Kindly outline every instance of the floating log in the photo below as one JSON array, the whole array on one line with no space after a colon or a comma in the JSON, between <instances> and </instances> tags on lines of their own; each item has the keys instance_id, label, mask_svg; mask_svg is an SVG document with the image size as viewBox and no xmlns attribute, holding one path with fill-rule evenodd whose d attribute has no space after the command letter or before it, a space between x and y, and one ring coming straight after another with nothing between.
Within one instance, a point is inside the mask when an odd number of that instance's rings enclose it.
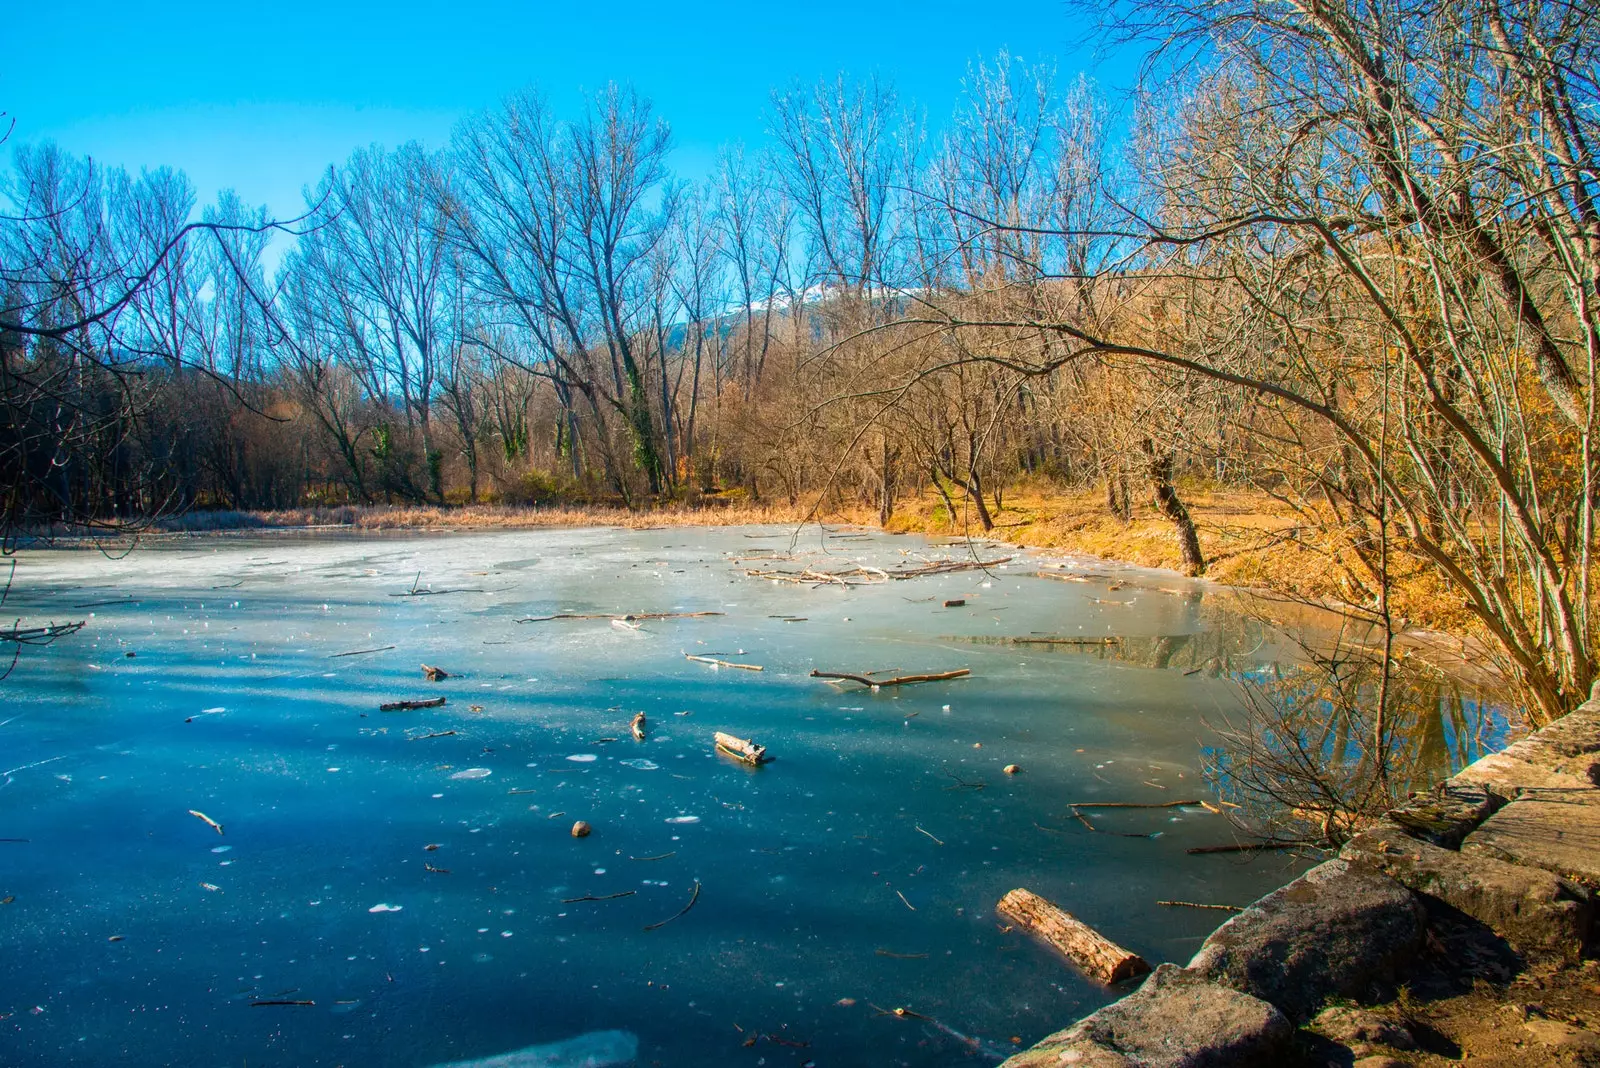
<instances>
[{"instance_id":1,"label":"floating log","mask_svg":"<svg viewBox=\"0 0 1600 1068\"><path fill-rule=\"evenodd\" d=\"M691 661L709 664L721 668L737 669L751 671L764 671L764 667L760 665L747 664L731 662L711 657L689 654L685 652L684 657Z\"/></svg>"},{"instance_id":2,"label":"floating log","mask_svg":"<svg viewBox=\"0 0 1600 1068\"><path fill-rule=\"evenodd\" d=\"M719 731L714 736L717 750L753 766L758 766L767 761L766 747L755 743L748 739L744 739Z\"/></svg>"},{"instance_id":3,"label":"floating log","mask_svg":"<svg viewBox=\"0 0 1600 1068\"><path fill-rule=\"evenodd\" d=\"M943 602L943 607L947 608L962 607L966 605L965 599L948 599Z\"/></svg>"},{"instance_id":4,"label":"floating log","mask_svg":"<svg viewBox=\"0 0 1600 1068\"><path fill-rule=\"evenodd\" d=\"M970 675L970 669L963 668L947 672L901 676L884 679L875 679L868 675L840 672L829 672L813 669L810 673L811 677L837 681L853 681L875 689L882 687L954 679Z\"/></svg>"},{"instance_id":5,"label":"floating log","mask_svg":"<svg viewBox=\"0 0 1600 1068\"><path fill-rule=\"evenodd\" d=\"M633 736L638 740L644 740L646 736L647 724L645 713L639 712L633 716L630 722L630 729Z\"/></svg>"},{"instance_id":6,"label":"floating log","mask_svg":"<svg viewBox=\"0 0 1600 1068\"><path fill-rule=\"evenodd\" d=\"M407 711L444 706L448 700L444 697L422 700L403 700L380 704L379 710L384 712L399 711Z\"/></svg>"},{"instance_id":7,"label":"floating log","mask_svg":"<svg viewBox=\"0 0 1600 1068\"><path fill-rule=\"evenodd\" d=\"M1052 903L1020 887L1007 893L997 905L997 911L1004 917L1056 949L1101 982L1110 985L1148 972L1152 969L1144 959L1115 944Z\"/></svg>"},{"instance_id":8,"label":"floating log","mask_svg":"<svg viewBox=\"0 0 1600 1068\"><path fill-rule=\"evenodd\" d=\"M420 665L424 677L426 681L440 681L450 677L449 673L438 667L429 665L424 663Z\"/></svg>"}]
</instances>

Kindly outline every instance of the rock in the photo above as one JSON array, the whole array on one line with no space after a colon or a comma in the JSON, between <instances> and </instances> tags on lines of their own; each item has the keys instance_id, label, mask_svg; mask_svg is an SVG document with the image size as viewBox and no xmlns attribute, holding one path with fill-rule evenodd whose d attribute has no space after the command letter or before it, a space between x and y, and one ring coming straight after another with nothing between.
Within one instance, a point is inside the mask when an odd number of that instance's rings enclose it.
<instances>
[{"instance_id":1,"label":"rock","mask_svg":"<svg viewBox=\"0 0 1600 1068\"><path fill-rule=\"evenodd\" d=\"M571 829L571 836L575 838L582 838L590 835L592 831L591 825L585 821L579 820L574 823Z\"/></svg>"},{"instance_id":2,"label":"rock","mask_svg":"<svg viewBox=\"0 0 1600 1068\"><path fill-rule=\"evenodd\" d=\"M1574 804L1569 795L1578 791L1542 791L1536 796L1526 796L1507 805L1464 840L1461 853L1488 856L1502 861L1544 869L1593 890L1600 889L1600 806L1585 798ZM1600 796L1600 792L1591 788L1585 792Z\"/></svg>"},{"instance_id":3,"label":"rock","mask_svg":"<svg viewBox=\"0 0 1600 1068\"><path fill-rule=\"evenodd\" d=\"M1262 1068L1284 1063L1295 1030L1288 1020L1270 1004L1166 963L1158 968L1137 991L1004 1062L1003 1068L1060 1068L1063 1064L1086 1068Z\"/></svg>"},{"instance_id":4,"label":"rock","mask_svg":"<svg viewBox=\"0 0 1600 1068\"><path fill-rule=\"evenodd\" d=\"M1014 775L1020 773L1022 770L1019 765L1013 764L1008 764L1002 769L1005 774L1010 775Z\"/></svg>"},{"instance_id":5,"label":"rock","mask_svg":"<svg viewBox=\"0 0 1600 1068\"><path fill-rule=\"evenodd\" d=\"M1323 1035L1344 1045L1354 1047L1359 1044L1380 1045L1400 1050L1410 1050L1416 1047L1415 1039L1409 1031L1393 1016L1374 1010L1341 1006L1324 1010L1311 1021L1310 1026Z\"/></svg>"},{"instance_id":6,"label":"rock","mask_svg":"<svg viewBox=\"0 0 1600 1068\"><path fill-rule=\"evenodd\" d=\"M1482 853L1459 853L1408 837L1401 826L1380 823L1352 839L1340 852L1343 858L1375 867L1411 890L1442 903L1483 924L1523 953L1553 954L1576 962L1588 937L1592 913L1590 896L1547 871L1509 864Z\"/></svg>"},{"instance_id":7,"label":"rock","mask_svg":"<svg viewBox=\"0 0 1600 1068\"><path fill-rule=\"evenodd\" d=\"M1450 780L1452 786L1479 785L1506 799L1514 799L1526 791L1563 790L1576 791L1570 799L1600 806L1600 790L1594 789L1600 782L1600 704L1591 701L1539 731L1497 753L1478 760Z\"/></svg>"},{"instance_id":8,"label":"rock","mask_svg":"<svg viewBox=\"0 0 1600 1068\"><path fill-rule=\"evenodd\" d=\"M1188 967L1196 973L1272 1003L1295 1021L1307 1020L1333 995L1366 1000L1391 979L1395 964L1409 957L1421 940L1424 916L1422 907L1402 885L1368 865L1332 859L1232 917L1209 937Z\"/></svg>"},{"instance_id":9,"label":"rock","mask_svg":"<svg viewBox=\"0 0 1600 1068\"><path fill-rule=\"evenodd\" d=\"M1590 1054L1600 1053L1600 1034L1557 1021L1545 1019L1532 1019L1521 1026L1536 1041L1543 1045L1559 1049Z\"/></svg>"},{"instance_id":10,"label":"rock","mask_svg":"<svg viewBox=\"0 0 1600 1068\"><path fill-rule=\"evenodd\" d=\"M1387 818L1405 828L1410 835L1446 849L1458 849L1463 838L1491 815L1505 801L1479 785L1453 785L1445 783L1431 792L1413 798L1389 812Z\"/></svg>"},{"instance_id":11,"label":"rock","mask_svg":"<svg viewBox=\"0 0 1600 1068\"><path fill-rule=\"evenodd\" d=\"M1363 1056L1353 1061L1351 1068L1408 1068L1405 1062L1386 1055L1372 1055L1370 1056Z\"/></svg>"}]
</instances>

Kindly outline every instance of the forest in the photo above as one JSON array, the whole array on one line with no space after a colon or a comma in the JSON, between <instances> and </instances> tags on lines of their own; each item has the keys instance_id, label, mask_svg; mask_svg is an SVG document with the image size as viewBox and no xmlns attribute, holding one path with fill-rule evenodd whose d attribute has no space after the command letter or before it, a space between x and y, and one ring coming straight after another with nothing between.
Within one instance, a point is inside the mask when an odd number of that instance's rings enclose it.
<instances>
[{"instance_id":1,"label":"forest","mask_svg":"<svg viewBox=\"0 0 1600 1068\"><path fill-rule=\"evenodd\" d=\"M1340 600L1393 638L1396 588L1420 583L1456 608L1539 720L1576 706L1595 680L1596 397L1600 323L1600 13L1587 3L1129 0L1096 25L1101 39L1145 50L1144 87L1127 99L1003 53L971 64L953 114L933 117L868 75L774 89L762 147L731 146L703 179L675 175L669 122L635 89L613 84L565 115L530 88L461 123L445 146L359 147L306 190L303 215L281 220L229 193L202 205L184 173L164 168L129 174L46 143L14 145L0 230L0 530L9 546L32 529L116 527L168 512L376 503L605 502L636 509L736 500L867 509L887 523L904 500L932 493L975 531L989 530L1008 490L1023 480L1095 491L1116 516L1145 501L1170 524L1188 571L1207 567L1185 497L1198 486L1258 493L1295 519L1285 532L1337 574Z\"/></svg>"}]
</instances>

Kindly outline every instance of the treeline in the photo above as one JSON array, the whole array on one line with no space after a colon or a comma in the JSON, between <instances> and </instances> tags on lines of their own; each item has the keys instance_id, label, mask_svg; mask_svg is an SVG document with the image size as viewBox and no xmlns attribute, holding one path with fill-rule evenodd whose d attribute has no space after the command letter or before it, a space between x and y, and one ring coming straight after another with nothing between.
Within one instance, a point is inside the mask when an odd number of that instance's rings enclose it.
<instances>
[{"instance_id":1,"label":"treeline","mask_svg":"<svg viewBox=\"0 0 1600 1068\"><path fill-rule=\"evenodd\" d=\"M260 265L274 223L229 197L199 213L181 174L110 172L47 145L17 151L0 246L6 529L40 518L107 521L173 508L330 502L607 499L633 506L712 493L869 503L887 518L902 495L932 490L981 528L1020 473L1097 487L1114 513L1146 500L1171 521L1191 571L1206 566L1181 490L1185 475L1269 493L1299 518L1291 535L1340 574L1340 594L1393 641L1397 582L1427 582L1463 604L1535 708L1550 716L1581 700L1595 674L1595 370L1600 357L1600 13L1561 1L1284 5L1271 0L1132 0L1102 25L1105 41L1149 50L1147 88L1124 108L1004 54L970 69L954 114L933 124L882 83L845 77L773 94L764 148L729 150L704 182L672 175L668 127L633 90L608 88L568 117L526 92L461 125L445 148L360 149L310 190L291 250L269 279Z\"/></svg>"},{"instance_id":2,"label":"treeline","mask_svg":"<svg viewBox=\"0 0 1600 1068\"><path fill-rule=\"evenodd\" d=\"M307 503L604 497L632 504L734 488L793 500L824 487L892 510L896 493L928 485L972 496L986 525L983 487L1019 467L1077 475L1087 438L1059 418L1041 418L1036 395L996 383L914 389L866 440L860 433L861 404L840 403L840 390L871 393L942 346L924 338L896 357L842 344L940 294L1016 279L1029 256L1058 260L1060 240L977 233L979 217L1067 221L1073 199L1096 196L1100 119L1085 87L1060 96L1049 73L1003 57L976 67L949 132L932 144L890 88L843 78L772 98L773 143L759 155L731 148L706 182L684 183L668 170L669 129L631 89L607 88L577 117L560 119L531 91L461 125L447 148L359 149L311 189L290 250L270 280L261 265L275 223L230 195L196 215L195 193L182 173L163 169L131 176L45 145L17 149L10 185L14 216L5 226L5 317L31 329L3 334L10 434L0 446L22 475L8 486L7 525L38 519L110 520L187 507L269 508Z\"/></svg>"}]
</instances>

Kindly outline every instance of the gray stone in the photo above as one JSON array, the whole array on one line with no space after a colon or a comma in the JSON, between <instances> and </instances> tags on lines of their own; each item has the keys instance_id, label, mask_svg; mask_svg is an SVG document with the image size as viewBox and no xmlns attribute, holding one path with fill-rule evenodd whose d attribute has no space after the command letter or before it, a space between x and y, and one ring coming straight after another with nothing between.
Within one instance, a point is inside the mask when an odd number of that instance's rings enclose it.
<instances>
[{"instance_id":1,"label":"gray stone","mask_svg":"<svg viewBox=\"0 0 1600 1068\"><path fill-rule=\"evenodd\" d=\"M1413 1035L1393 1016L1376 1010L1340 1006L1323 1010L1311 1022L1310 1026L1319 1033L1336 1042L1352 1047L1365 1044L1386 1046L1401 1050L1414 1049L1416 1044Z\"/></svg>"},{"instance_id":2,"label":"gray stone","mask_svg":"<svg viewBox=\"0 0 1600 1068\"><path fill-rule=\"evenodd\" d=\"M1523 1025L1524 1030L1536 1041L1545 1046L1589 1054L1600 1053L1600 1034L1553 1020L1543 1019L1532 1019Z\"/></svg>"},{"instance_id":3,"label":"gray stone","mask_svg":"<svg viewBox=\"0 0 1600 1068\"><path fill-rule=\"evenodd\" d=\"M1263 1068L1284 1063L1295 1029L1274 1006L1166 963L1157 968L1138 990L1004 1062L1003 1068L1061 1068L1064 1064L1083 1068Z\"/></svg>"},{"instance_id":4,"label":"gray stone","mask_svg":"<svg viewBox=\"0 0 1600 1068\"><path fill-rule=\"evenodd\" d=\"M1444 783L1434 790L1411 799L1388 813L1388 818L1403 827L1413 836L1445 849L1458 849L1463 838L1490 816L1505 801L1481 786Z\"/></svg>"},{"instance_id":5,"label":"gray stone","mask_svg":"<svg viewBox=\"0 0 1600 1068\"><path fill-rule=\"evenodd\" d=\"M1413 891L1439 901L1489 927L1518 950L1527 954L1552 954L1575 962L1580 957L1590 930L1592 907L1589 895L1547 871L1507 863L1482 853L1459 853L1408 837L1400 826L1379 824L1352 839L1340 853L1343 858L1370 864Z\"/></svg>"},{"instance_id":6,"label":"gray stone","mask_svg":"<svg viewBox=\"0 0 1600 1068\"><path fill-rule=\"evenodd\" d=\"M1600 805L1600 790L1594 789L1600 782L1600 706L1591 701L1539 731L1497 753L1486 756L1464 769L1449 781L1452 786L1481 786L1506 799L1514 799L1528 792L1553 790L1578 791L1573 799Z\"/></svg>"},{"instance_id":7,"label":"gray stone","mask_svg":"<svg viewBox=\"0 0 1600 1068\"><path fill-rule=\"evenodd\" d=\"M1600 889L1600 806L1586 796L1571 797L1577 791L1542 791L1509 803L1464 840L1462 853L1488 856L1506 862L1540 868L1579 883L1591 890ZM1586 794L1600 793L1591 787Z\"/></svg>"},{"instance_id":8,"label":"gray stone","mask_svg":"<svg viewBox=\"0 0 1600 1068\"><path fill-rule=\"evenodd\" d=\"M1270 1002L1295 1021L1307 1020L1332 996L1367 999L1391 979L1395 965L1415 951L1423 932L1424 910L1405 887L1369 865L1332 859L1232 917L1208 938L1189 966L1194 972Z\"/></svg>"}]
</instances>

